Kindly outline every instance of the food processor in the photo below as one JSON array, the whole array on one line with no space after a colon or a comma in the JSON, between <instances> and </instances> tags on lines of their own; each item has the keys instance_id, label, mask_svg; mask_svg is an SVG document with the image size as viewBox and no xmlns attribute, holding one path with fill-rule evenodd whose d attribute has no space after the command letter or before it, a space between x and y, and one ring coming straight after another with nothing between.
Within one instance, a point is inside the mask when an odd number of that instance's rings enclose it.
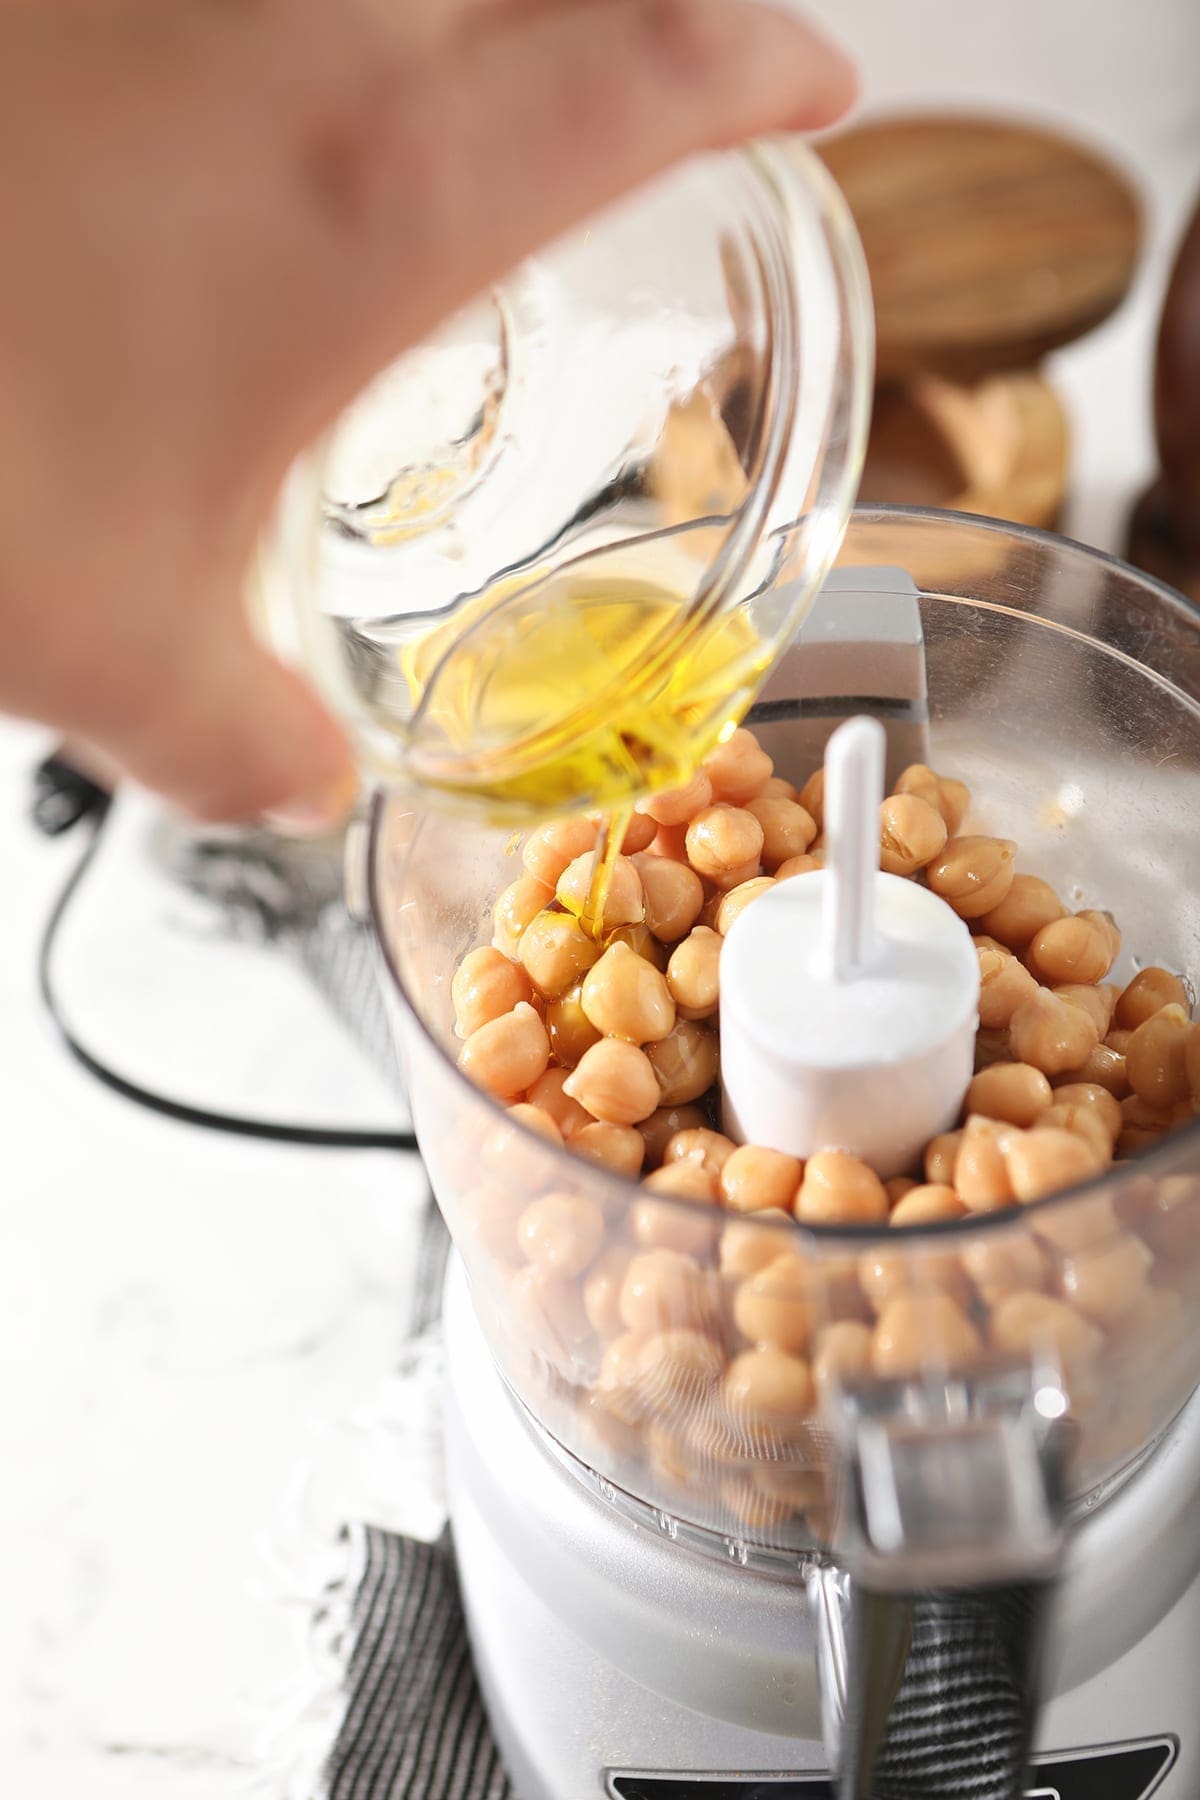
<instances>
[{"instance_id":1,"label":"food processor","mask_svg":"<svg viewBox=\"0 0 1200 1800\"><path fill-rule=\"evenodd\" d=\"M1110 910L1125 930L1116 982L1153 963L1200 983L1200 623L1171 591L1080 545L981 519L907 509L847 511L862 446L865 338L859 263L834 196L804 161L787 203L790 279L774 291L765 224L716 230L721 189L701 209L708 300L693 308L659 228L632 235L665 284L617 283L642 302L654 344L634 373L640 403L594 441L578 429L542 489L520 483L547 443L526 429L541 376L526 365L525 425L496 426L525 346L581 341L546 324L571 284L540 292L527 338L505 306L494 406L422 408L445 426L440 449L412 457L377 410L355 478L344 445L293 487L282 580L308 592L294 629L360 727L366 763L384 783L348 849L350 900L372 921L421 1148L455 1245L445 1301L450 1512L472 1647L492 1723L520 1800L1015 1800L1190 1800L1200 1786L1194 1659L1200 1624L1200 1333L1191 1322L1200 1282L1200 1124L1190 1124L1069 1191L1005 1210L905 1228L737 1216L644 1188L534 1132L460 1071L451 984L463 955L491 939L493 902L521 871L514 816L441 791L409 647L483 593L494 621L498 576L528 584L590 550L670 562L680 592L743 617L764 646L747 719L785 781L804 784L845 720L878 720L892 773L919 760L969 786L968 831L1000 833L1076 907ZM727 1405L717 1373L753 1339L738 1304L746 1287L797 1341L866 1322L880 1293L905 1304L887 1359L747 1416ZM598 1231L552 1266L525 1258L516 1224L534 1201L583 1202ZM592 398L627 361L608 297L573 377ZM504 543L462 526L494 477ZM479 386L479 331L471 352L417 370L440 396L451 364ZM780 319L797 295L794 365L780 393ZM970 1339L947 1330L947 1297ZM777 167L756 191L780 198Z\"/></svg>"}]
</instances>

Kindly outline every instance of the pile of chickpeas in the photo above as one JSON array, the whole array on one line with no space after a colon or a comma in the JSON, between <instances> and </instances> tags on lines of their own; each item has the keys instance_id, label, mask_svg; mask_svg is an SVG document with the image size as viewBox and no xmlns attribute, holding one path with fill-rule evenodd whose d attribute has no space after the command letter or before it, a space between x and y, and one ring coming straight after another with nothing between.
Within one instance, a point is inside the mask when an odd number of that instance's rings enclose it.
<instances>
[{"instance_id":1,"label":"pile of chickpeas","mask_svg":"<svg viewBox=\"0 0 1200 1800\"><path fill-rule=\"evenodd\" d=\"M902 1228L1020 1208L1127 1162L1200 1109L1200 1033L1183 980L1161 967L1142 968L1123 989L1107 982L1121 939L1108 913L1069 910L1047 882L1017 870L1015 842L961 831L971 799L964 785L919 764L906 769L880 811L881 868L927 885L970 925L982 979L976 1067L958 1128L929 1142L921 1168L885 1183L864 1162L834 1146L801 1161L768 1146L736 1144L719 1130L719 1000L721 945L735 918L764 891L823 866L821 770L799 788L779 776L751 731L738 730L713 752L687 787L643 800L626 828L599 925L583 924L602 822L582 816L542 825L522 844L523 873L495 900L492 942L464 956L451 985L462 1070L524 1128L465 1200L464 1230L487 1255L480 1282L501 1285L493 1322L545 1375L544 1407L569 1447L619 1480L682 1508L700 1490L717 1494L733 1523L762 1530L823 1508L820 1406L847 1379L964 1370L990 1354L1049 1353L1064 1369L1075 1396L1092 1393L1106 1349L1128 1359L1131 1343L1163 1347L1181 1312L1182 1268L1200 1260L1200 1187L1189 1178L1144 1179L1133 1162L1107 1193L1035 1213L1009 1230L838 1252L802 1250L787 1223ZM530 1132L631 1185L523 1186L518 1165Z\"/></svg>"}]
</instances>

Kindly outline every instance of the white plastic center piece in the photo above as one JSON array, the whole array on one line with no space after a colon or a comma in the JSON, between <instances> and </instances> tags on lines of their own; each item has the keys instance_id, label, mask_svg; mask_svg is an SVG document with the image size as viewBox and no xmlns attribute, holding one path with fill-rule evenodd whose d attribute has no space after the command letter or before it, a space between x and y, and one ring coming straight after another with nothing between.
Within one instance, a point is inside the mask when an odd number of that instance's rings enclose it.
<instances>
[{"instance_id":1,"label":"white plastic center piece","mask_svg":"<svg viewBox=\"0 0 1200 1800\"><path fill-rule=\"evenodd\" d=\"M884 1179L919 1169L921 1151L931 1136L954 1126L972 1073L979 992L978 958L968 928L941 899L915 881L879 872L879 807L883 797L884 731L877 721L860 717L839 728L827 745L825 765L826 868L784 880L743 911L725 939L721 961L721 1055L725 1130L733 1139L775 1147L802 1158L822 1149L845 1149L869 1162Z\"/></svg>"}]
</instances>

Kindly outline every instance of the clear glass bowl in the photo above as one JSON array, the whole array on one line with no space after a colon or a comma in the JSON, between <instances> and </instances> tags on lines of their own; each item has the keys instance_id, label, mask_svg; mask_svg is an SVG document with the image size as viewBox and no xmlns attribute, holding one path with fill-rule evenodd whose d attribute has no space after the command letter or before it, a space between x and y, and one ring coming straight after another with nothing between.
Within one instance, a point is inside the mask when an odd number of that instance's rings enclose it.
<instances>
[{"instance_id":1,"label":"clear glass bowl","mask_svg":"<svg viewBox=\"0 0 1200 1800\"><path fill-rule=\"evenodd\" d=\"M890 1349L887 1372L946 1384L987 1365L1048 1369L1070 1398L1073 1493L1093 1496L1134 1464L1165 1428L1200 1376L1200 1121L1074 1192L1008 1211L925 1228L814 1230L785 1219L755 1223L687 1201L656 1197L534 1136L458 1073L449 983L461 955L491 937L490 906L520 869L511 837L412 809L394 796L376 801L370 871L373 913L421 1146L495 1361L521 1401L559 1444L615 1488L692 1525L776 1548L823 1542L832 1530L831 1431L844 1393L786 1395L752 1414L729 1404L723 1374L748 1343L746 1303L776 1309L775 1330L805 1358L832 1323L873 1325L884 1296L911 1294L907 1341ZM973 798L968 827L1017 839L1019 865L1052 880L1071 905L1109 908L1125 931L1118 981L1146 962L1161 963L1200 987L1200 623L1179 598L1123 565L1062 540L977 519L894 510L855 514L841 561L891 564L910 572L922 594L933 765L968 782ZM584 1199L595 1233L579 1271L547 1275L524 1263L515 1224L532 1201L554 1193ZM773 725L771 746L779 773L795 780L810 771L789 766L785 725ZM970 1340L946 1331L946 1295L971 1322Z\"/></svg>"},{"instance_id":2,"label":"clear glass bowl","mask_svg":"<svg viewBox=\"0 0 1200 1800\"><path fill-rule=\"evenodd\" d=\"M354 730L368 773L393 786L448 788L441 804L468 804L499 817L501 802L461 793L463 755L496 750L496 721L464 709L449 644L467 631L501 662L517 635L541 628L556 606L637 583L669 603L652 632L642 607L593 670L573 657L570 684L537 693L502 729L517 746L553 713L566 728L578 708L618 703L641 667L679 666L695 637L736 616L736 632L722 639L720 678L699 694L687 731L704 746L747 701L835 557L862 467L872 385L872 311L861 249L843 200L817 158L796 140L778 140L694 161L550 247L382 375L287 482L274 541L263 557L261 596L274 642L314 671ZM644 785L670 785L673 771L649 769ZM582 810L598 797L581 789L571 799Z\"/></svg>"}]
</instances>

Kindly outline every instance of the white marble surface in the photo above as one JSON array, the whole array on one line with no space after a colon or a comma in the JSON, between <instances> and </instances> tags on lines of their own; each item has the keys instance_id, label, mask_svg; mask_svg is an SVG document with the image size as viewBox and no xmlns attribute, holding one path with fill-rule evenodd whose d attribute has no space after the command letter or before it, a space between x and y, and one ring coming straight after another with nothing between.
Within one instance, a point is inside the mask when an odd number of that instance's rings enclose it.
<instances>
[{"instance_id":1,"label":"white marble surface","mask_svg":"<svg viewBox=\"0 0 1200 1800\"><path fill-rule=\"evenodd\" d=\"M401 1432L358 1433L371 1452L356 1469L346 1420L378 1418L403 1332L421 1186L418 1171L387 1155L314 1154L196 1133L136 1111L95 1085L65 1058L36 1002L33 953L43 919L76 848L40 842L25 821L28 770L43 740L29 728L0 724L0 1100L5 1148L0 1186L0 1794L14 1800L220 1800L251 1791L282 1795L263 1746L306 1678L306 1606L284 1604L272 1562L303 1467L317 1468L322 1518L368 1493L372 1509L405 1524L398 1498L418 1448ZM882 102L998 102L1068 121L1120 147L1152 197L1149 256L1135 296L1119 317L1055 364L1076 427L1075 499L1070 523L1081 537L1115 548L1129 501L1150 468L1147 379L1165 259L1200 176L1199 13L1194 0L1040 0L979 12L954 0L820 0L813 9L841 29L867 63L869 93Z\"/></svg>"}]
</instances>

